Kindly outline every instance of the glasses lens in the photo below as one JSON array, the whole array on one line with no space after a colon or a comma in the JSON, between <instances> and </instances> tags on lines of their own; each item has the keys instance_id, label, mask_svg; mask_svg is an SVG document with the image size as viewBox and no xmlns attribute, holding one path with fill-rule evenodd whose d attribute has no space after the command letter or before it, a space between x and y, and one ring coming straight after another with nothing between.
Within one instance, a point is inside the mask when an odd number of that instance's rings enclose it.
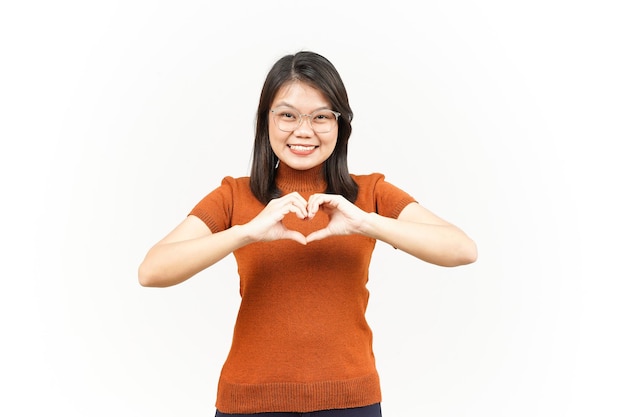
<instances>
[{"instance_id":1,"label":"glasses lens","mask_svg":"<svg viewBox=\"0 0 626 417\"><path fill-rule=\"evenodd\" d=\"M290 109L286 108L278 108L273 110L272 111L274 120L278 128L283 131L288 132L294 131L298 127L300 118L298 114L294 111Z\"/></svg>"},{"instance_id":2,"label":"glasses lens","mask_svg":"<svg viewBox=\"0 0 626 417\"><path fill-rule=\"evenodd\" d=\"M310 115L301 115L296 111L290 108L279 108L281 107L271 110L276 125L281 131L290 132L294 131L300 126L301 118L308 118L311 128L317 133L328 133L336 126L337 120L337 116L333 111L327 110L322 110L315 112Z\"/></svg>"},{"instance_id":3,"label":"glasses lens","mask_svg":"<svg viewBox=\"0 0 626 417\"><path fill-rule=\"evenodd\" d=\"M336 115L332 111L328 110L323 110L312 113L310 116L311 125L314 131L318 133L325 133L329 132L333 129L336 124L337 120Z\"/></svg>"}]
</instances>

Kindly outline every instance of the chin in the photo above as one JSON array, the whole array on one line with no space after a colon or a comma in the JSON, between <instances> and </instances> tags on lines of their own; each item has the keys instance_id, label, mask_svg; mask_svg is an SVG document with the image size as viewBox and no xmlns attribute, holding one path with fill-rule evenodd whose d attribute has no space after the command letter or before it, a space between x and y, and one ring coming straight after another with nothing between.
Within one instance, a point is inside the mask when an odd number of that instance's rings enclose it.
<instances>
[{"instance_id":1,"label":"chin","mask_svg":"<svg viewBox=\"0 0 626 417\"><path fill-rule=\"evenodd\" d=\"M303 171L311 169L316 167L322 164L323 162L324 161L318 162L320 161L310 162L293 162L287 161L284 163L290 167L290 168Z\"/></svg>"}]
</instances>

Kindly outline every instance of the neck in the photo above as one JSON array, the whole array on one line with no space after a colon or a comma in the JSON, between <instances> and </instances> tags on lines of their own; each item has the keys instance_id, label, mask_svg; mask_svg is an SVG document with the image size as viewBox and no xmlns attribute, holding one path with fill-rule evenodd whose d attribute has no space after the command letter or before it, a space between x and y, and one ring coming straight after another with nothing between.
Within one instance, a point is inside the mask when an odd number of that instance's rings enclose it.
<instances>
[{"instance_id":1,"label":"neck","mask_svg":"<svg viewBox=\"0 0 626 417\"><path fill-rule=\"evenodd\" d=\"M280 163L277 169L276 178L276 185L284 194L295 191L305 193L322 192L326 190L327 185L323 175L323 164L321 164L316 167L306 170L296 170L283 163Z\"/></svg>"}]
</instances>

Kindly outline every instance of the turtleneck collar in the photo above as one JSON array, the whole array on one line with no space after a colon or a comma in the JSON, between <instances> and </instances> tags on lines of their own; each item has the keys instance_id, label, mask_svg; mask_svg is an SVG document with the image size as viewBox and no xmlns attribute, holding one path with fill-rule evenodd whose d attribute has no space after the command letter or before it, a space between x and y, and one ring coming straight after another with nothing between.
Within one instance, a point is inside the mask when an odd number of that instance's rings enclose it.
<instances>
[{"instance_id":1,"label":"turtleneck collar","mask_svg":"<svg viewBox=\"0 0 626 417\"><path fill-rule=\"evenodd\" d=\"M323 164L307 170L296 170L283 163L280 163L277 169L276 176L276 185L284 194L296 191L302 193L308 193L325 192L327 185L325 180L323 177Z\"/></svg>"}]
</instances>

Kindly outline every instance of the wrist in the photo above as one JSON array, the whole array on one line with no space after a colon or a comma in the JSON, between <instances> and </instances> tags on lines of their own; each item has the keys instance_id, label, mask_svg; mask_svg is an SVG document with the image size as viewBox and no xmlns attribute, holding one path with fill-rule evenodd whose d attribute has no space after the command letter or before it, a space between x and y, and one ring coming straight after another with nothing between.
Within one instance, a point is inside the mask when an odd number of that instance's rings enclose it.
<instances>
[{"instance_id":1,"label":"wrist","mask_svg":"<svg viewBox=\"0 0 626 417\"><path fill-rule=\"evenodd\" d=\"M253 243L256 241L252 234L250 229L246 224L241 225L236 225L232 226L229 230L233 233L238 243L237 246L240 247L244 246L248 244Z\"/></svg>"},{"instance_id":2,"label":"wrist","mask_svg":"<svg viewBox=\"0 0 626 417\"><path fill-rule=\"evenodd\" d=\"M375 238L375 234L376 226L378 222L378 218L380 217L377 213L373 212L369 212L364 215L361 223L358 228L358 233L365 236Z\"/></svg>"}]
</instances>

